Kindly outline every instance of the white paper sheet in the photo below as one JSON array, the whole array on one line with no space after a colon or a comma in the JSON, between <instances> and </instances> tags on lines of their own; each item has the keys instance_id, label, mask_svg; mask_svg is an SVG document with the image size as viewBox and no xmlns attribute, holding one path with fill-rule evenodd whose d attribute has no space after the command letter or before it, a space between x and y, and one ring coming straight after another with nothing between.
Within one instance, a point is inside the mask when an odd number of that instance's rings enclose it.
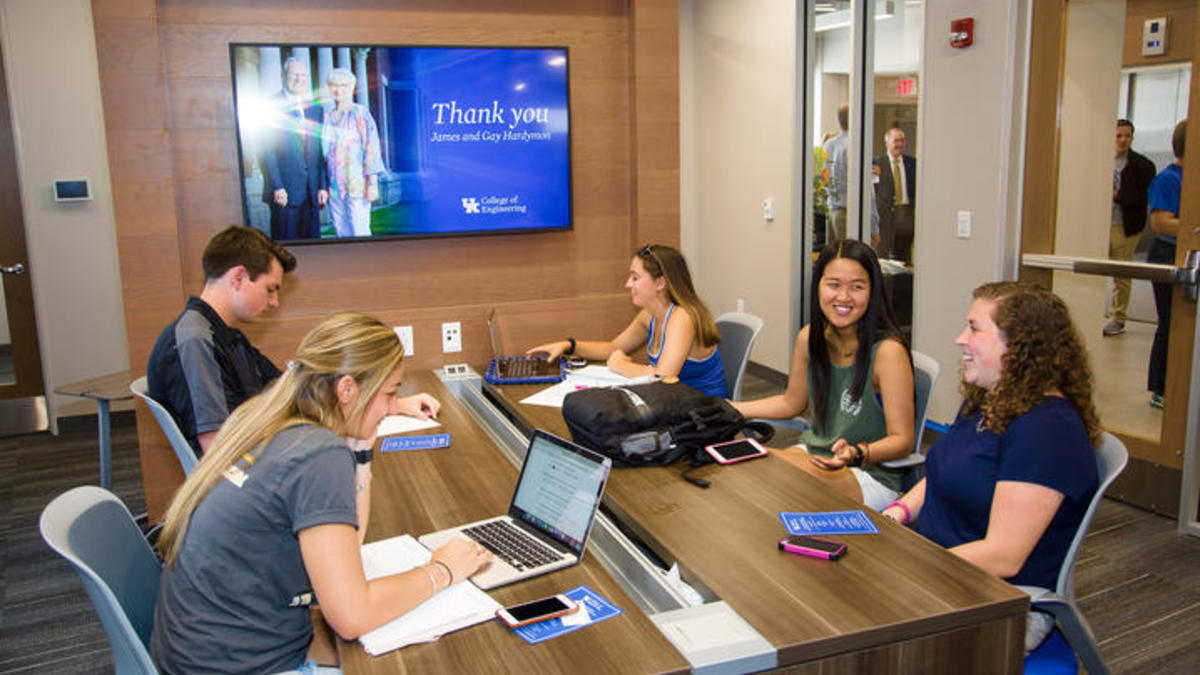
<instances>
[{"instance_id":1,"label":"white paper sheet","mask_svg":"<svg viewBox=\"0 0 1200 675\"><path fill-rule=\"evenodd\" d=\"M484 592L465 580L445 590L398 618L360 637L360 642L369 654L378 655L407 645L435 640L441 635L491 619L500 605ZM363 567L367 579L400 573L430 561L430 552L410 535L403 535L362 546Z\"/></svg>"},{"instance_id":2,"label":"white paper sheet","mask_svg":"<svg viewBox=\"0 0 1200 675\"><path fill-rule=\"evenodd\" d=\"M561 382L550 386L520 401L524 404L561 408L566 395L574 391L592 387L608 387L627 384L635 384L649 382L654 378L649 376L637 378L627 378L611 370L607 366L597 365L590 365L584 368L569 372L566 378Z\"/></svg>"},{"instance_id":3,"label":"white paper sheet","mask_svg":"<svg viewBox=\"0 0 1200 675\"><path fill-rule=\"evenodd\" d=\"M442 425L436 419L423 420L405 415L392 415L384 418L380 423L376 431L376 436L385 436L438 427Z\"/></svg>"}]
</instances>

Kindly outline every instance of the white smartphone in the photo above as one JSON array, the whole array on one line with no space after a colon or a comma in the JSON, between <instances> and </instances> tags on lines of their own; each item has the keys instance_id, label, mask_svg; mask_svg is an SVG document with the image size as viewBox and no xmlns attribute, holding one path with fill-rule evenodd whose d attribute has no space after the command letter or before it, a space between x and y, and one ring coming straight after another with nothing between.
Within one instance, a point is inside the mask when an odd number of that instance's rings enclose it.
<instances>
[{"instance_id":1,"label":"white smartphone","mask_svg":"<svg viewBox=\"0 0 1200 675\"><path fill-rule=\"evenodd\" d=\"M576 612L579 608L577 603L563 594L559 594L530 602L500 609L496 611L496 615L499 620L510 628L515 628L547 620Z\"/></svg>"},{"instance_id":2,"label":"white smartphone","mask_svg":"<svg viewBox=\"0 0 1200 675\"><path fill-rule=\"evenodd\" d=\"M764 456L769 453L756 441L750 438L744 438L706 446L705 451L721 464L729 464Z\"/></svg>"}]
</instances>

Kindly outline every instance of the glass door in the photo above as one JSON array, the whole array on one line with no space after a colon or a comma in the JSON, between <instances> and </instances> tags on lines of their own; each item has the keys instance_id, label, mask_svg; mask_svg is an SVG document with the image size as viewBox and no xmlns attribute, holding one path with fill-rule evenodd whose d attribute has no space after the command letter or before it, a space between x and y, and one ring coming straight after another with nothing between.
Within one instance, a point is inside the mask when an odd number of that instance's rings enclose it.
<instances>
[{"instance_id":1,"label":"glass door","mask_svg":"<svg viewBox=\"0 0 1200 675\"><path fill-rule=\"evenodd\" d=\"M1180 516L1181 524L1196 521L1196 496L1181 498L1189 421L1196 396L1191 396L1196 307L1187 286L1171 282L1189 275L1175 271L1200 244L1200 230L1194 226L1200 213L1200 153L1186 153L1186 130L1179 125L1200 102L1200 93L1192 77L1198 54L1192 41L1178 41L1162 55L1141 53L1141 35L1148 16L1139 15L1140 5L1119 0L1092 0L1035 8L1032 61L1040 54L1061 54L1060 77L1031 73L1027 148L1047 148L1044 152L1027 151L1022 276L1048 284L1070 304L1092 356L1096 399L1102 424L1124 441L1131 454L1130 465L1108 494L1162 513ZM1192 36L1188 14L1168 18L1173 35ZM1044 171L1048 161L1058 168L1047 182ZM1058 118L1055 129L1034 121Z\"/></svg>"},{"instance_id":2,"label":"glass door","mask_svg":"<svg viewBox=\"0 0 1200 675\"><path fill-rule=\"evenodd\" d=\"M804 269L797 274L803 288L809 288L811 264L825 245L847 237L869 243L880 256L887 288L902 327L912 336L913 243L919 234L916 212L917 122L920 97L919 77L923 8L922 0L804 0L797 8L798 71L802 78L798 103L797 155L804 170L799 199L804 255L800 256ZM805 307L796 330L807 321L812 308ZM807 296L798 299L803 306Z\"/></svg>"}]
</instances>

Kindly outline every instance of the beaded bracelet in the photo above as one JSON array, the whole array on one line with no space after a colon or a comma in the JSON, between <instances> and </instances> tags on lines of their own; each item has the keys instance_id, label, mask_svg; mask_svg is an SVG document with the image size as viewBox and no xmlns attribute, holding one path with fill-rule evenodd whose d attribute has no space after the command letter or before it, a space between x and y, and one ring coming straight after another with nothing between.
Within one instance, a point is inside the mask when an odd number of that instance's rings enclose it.
<instances>
[{"instance_id":1,"label":"beaded bracelet","mask_svg":"<svg viewBox=\"0 0 1200 675\"><path fill-rule=\"evenodd\" d=\"M908 525L911 520L911 512L908 506L903 501L895 500L884 509L884 512L894 506L900 508L904 513L904 519L899 522L903 525Z\"/></svg>"}]
</instances>

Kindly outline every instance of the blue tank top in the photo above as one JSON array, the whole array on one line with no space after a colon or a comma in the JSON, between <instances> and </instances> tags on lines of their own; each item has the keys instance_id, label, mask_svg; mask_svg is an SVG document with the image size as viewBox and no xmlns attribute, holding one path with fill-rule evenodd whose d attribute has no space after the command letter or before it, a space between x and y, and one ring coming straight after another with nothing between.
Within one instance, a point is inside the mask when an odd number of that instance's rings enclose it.
<instances>
[{"instance_id":1,"label":"blue tank top","mask_svg":"<svg viewBox=\"0 0 1200 675\"><path fill-rule=\"evenodd\" d=\"M680 371L679 376L680 381L708 395L723 397L727 397L724 369L718 346L709 357L702 359L687 358ZM654 316L651 317L647 345L647 356L651 366L657 366L665 341L665 329L675 305L671 305L668 309L663 326L663 338L660 342L658 353L652 353L651 348L654 335Z\"/></svg>"}]
</instances>

